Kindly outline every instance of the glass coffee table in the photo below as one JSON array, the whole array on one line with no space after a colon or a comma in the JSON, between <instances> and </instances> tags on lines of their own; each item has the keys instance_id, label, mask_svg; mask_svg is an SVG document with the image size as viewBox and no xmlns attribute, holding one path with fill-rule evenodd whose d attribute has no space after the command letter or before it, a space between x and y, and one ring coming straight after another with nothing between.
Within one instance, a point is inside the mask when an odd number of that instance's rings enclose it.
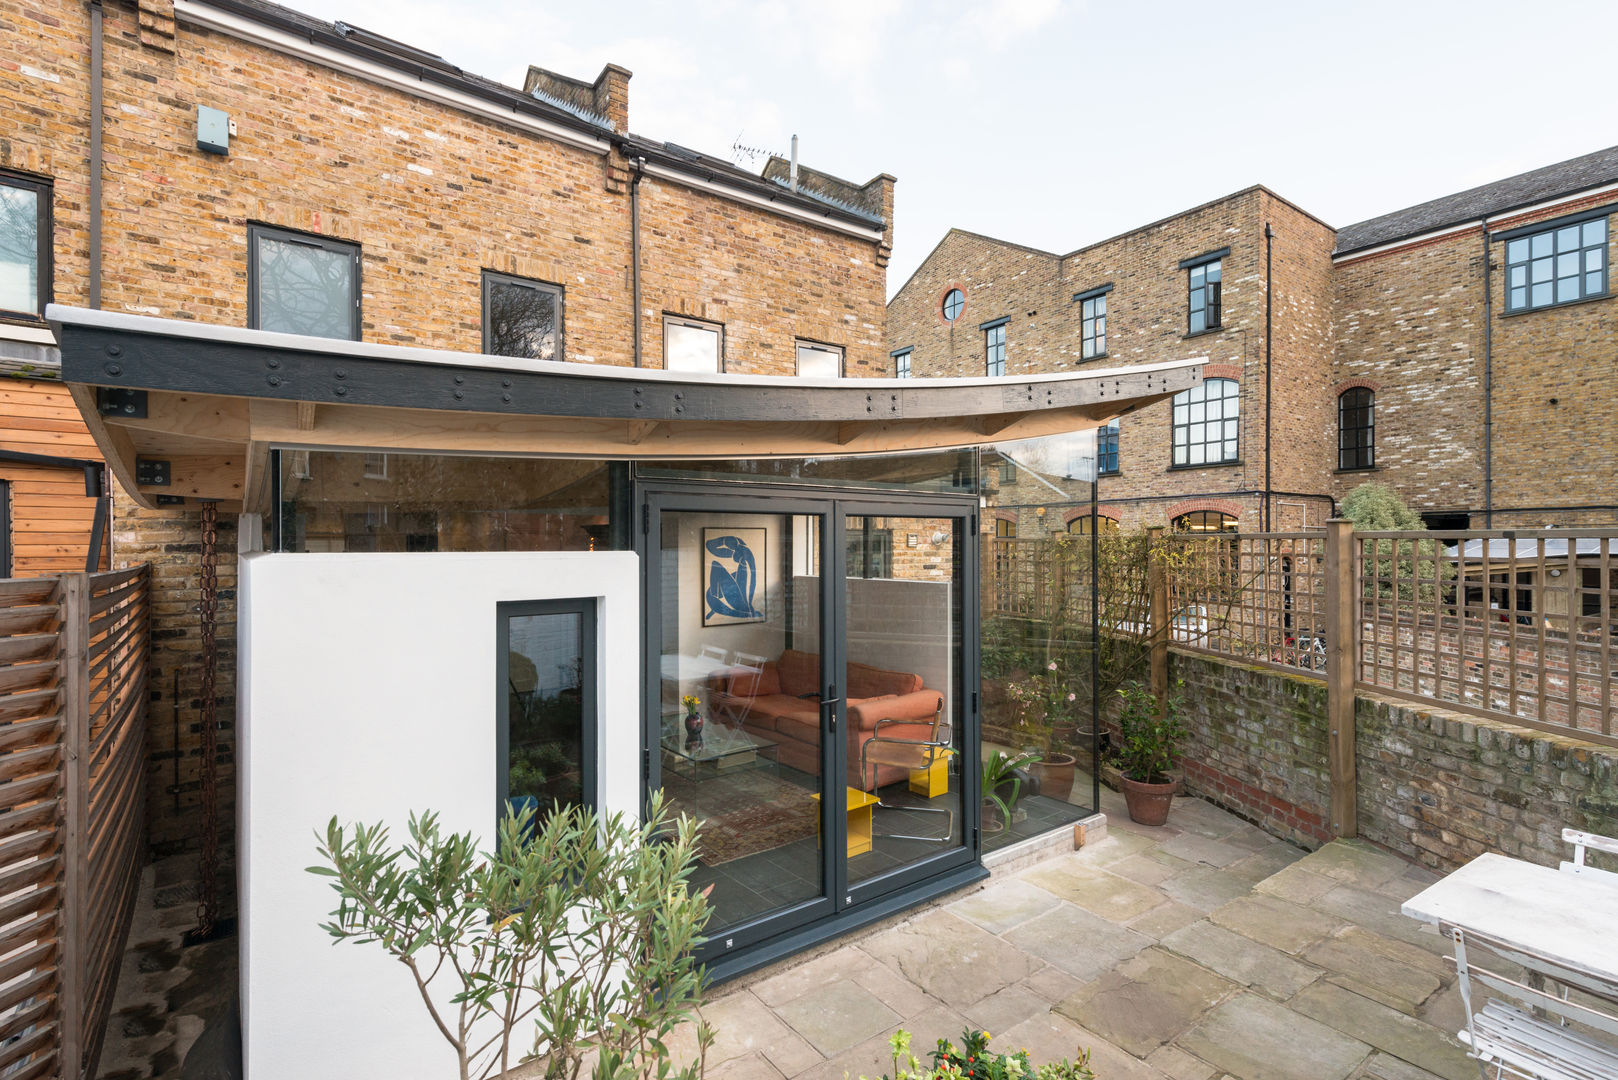
<instances>
[{"instance_id":1,"label":"glass coffee table","mask_svg":"<svg viewBox=\"0 0 1618 1080\"><path fill-rule=\"evenodd\" d=\"M665 723L661 742L664 755L664 766L686 777L710 776L762 767L777 768L777 744L754 734L709 721L700 743L688 748L683 723L677 719L673 725Z\"/></svg>"}]
</instances>

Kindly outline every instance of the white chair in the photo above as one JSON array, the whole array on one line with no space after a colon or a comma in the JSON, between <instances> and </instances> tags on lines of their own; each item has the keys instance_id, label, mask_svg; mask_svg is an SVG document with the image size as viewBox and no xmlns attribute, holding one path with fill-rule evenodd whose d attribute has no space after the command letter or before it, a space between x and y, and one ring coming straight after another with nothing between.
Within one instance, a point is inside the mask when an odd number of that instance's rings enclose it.
<instances>
[{"instance_id":1,"label":"white chair","mask_svg":"<svg viewBox=\"0 0 1618 1080\"><path fill-rule=\"evenodd\" d=\"M1459 988L1468 1024L1457 1036L1480 1066L1484 1080L1512 1077L1534 1080L1611 1080L1618 1075L1618 1047L1587 1032L1573 1029L1570 1022L1618 1037L1618 1016L1601 1008L1569 999L1564 988L1559 995L1535 984L1547 977L1565 985L1572 974L1547 958L1453 927ZM1526 982L1508 976L1491 965L1490 953L1509 956L1524 965ZM1489 998L1474 1010L1475 983L1501 996ZM1481 955L1474 951L1479 946L1488 951Z\"/></svg>"},{"instance_id":2,"label":"white chair","mask_svg":"<svg viewBox=\"0 0 1618 1080\"><path fill-rule=\"evenodd\" d=\"M1586 848L1618 856L1618 839L1566 828L1562 832L1564 842L1574 845L1574 857L1572 862L1561 862L1560 869L1564 872L1570 873L1609 885L1618 886L1618 873L1586 865Z\"/></svg>"},{"instance_id":3,"label":"white chair","mask_svg":"<svg viewBox=\"0 0 1618 1080\"><path fill-rule=\"evenodd\" d=\"M764 656L737 651L734 655L734 662L735 666L757 672L761 672L764 666L768 662Z\"/></svg>"},{"instance_id":4,"label":"white chair","mask_svg":"<svg viewBox=\"0 0 1618 1080\"><path fill-rule=\"evenodd\" d=\"M699 656L716 661L720 664L730 664L730 652L722 647L714 645L702 645L699 650Z\"/></svg>"}]
</instances>

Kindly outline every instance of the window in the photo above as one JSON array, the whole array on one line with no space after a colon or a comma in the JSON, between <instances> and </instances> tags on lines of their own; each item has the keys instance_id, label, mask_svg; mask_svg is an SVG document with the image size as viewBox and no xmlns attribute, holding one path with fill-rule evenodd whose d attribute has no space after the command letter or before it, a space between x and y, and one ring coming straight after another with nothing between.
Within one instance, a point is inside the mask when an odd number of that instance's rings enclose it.
<instances>
[{"instance_id":1,"label":"window","mask_svg":"<svg viewBox=\"0 0 1618 1080\"><path fill-rule=\"evenodd\" d=\"M964 293L960 289L952 288L945 295L942 302L941 309L944 319L951 322L955 321L964 310L965 300Z\"/></svg>"},{"instance_id":2,"label":"window","mask_svg":"<svg viewBox=\"0 0 1618 1080\"><path fill-rule=\"evenodd\" d=\"M664 319L665 369L672 371L707 373L723 372L723 329L722 325L671 316Z\"/></svg>"},{"instance_id":3,"label":"window","mask_svg":"<svg viewBox=\"0 0 1618 1080\"><path fill-rule=\"evenodd\" d=\"M998 517L995 522L995 537L1002 540L1013 539L1017 537L1017 521Z\"/></svg>"},{"instance_id":4,"label":"window","mask_svg":"<svg viewBox=\"0 0 1618 1080\"><path fill-rule=\"evenodd\" d=\"M1189 310L1188 332L1194 334L1221 327L1222 299L1221 259L1214 259L1188 268Z\"/></svg>"},{"instance_id":5,"label":"window","mask_svg":"<svg viewBox=\"0 0 1618 1080\"><path fill-rule=\"evenodd\" d=\"M1070 534L1090 535L1091 531L1091 516L1086 512L1068 521L1067 530ZM1095 518L1097 525L1097 531L1102 533L1117 532L1120 527L1117 519L1104 515L1099 515Z\"/></svg>"},{"instance_id":6,"label":"window","mask_svg":"<svg viewBox=\"0 0 1618 1080\"><path fill-rule=\"evenodd\" d=\"M557 286L487 271L483 272L483 350L486 354L540 360L562 360L563 289Z\"/></svg>"},{"instance_id":7,"label":"window","mask_svg":"<svg viewBox=\"0 0 1618 1080\"><path fill-rule=\"evenodd\" d=\"M355 244L256 225L249 227L249 325L256 329L358 341L360 334L360 248Z\"/></svg>"},{"instance_id":8,"label":"window","mask_svg":"<svg viewBox=\"0 0 1618 1080\"><path fill-rule=\"evenodd\" d=\"M895 372L895 378L911 378L911 350L907 349L894 354Z\"/></svg>"},{"instance_id":9,"label":"window","mask_svg":"<svg viewBox=\"0 0 1618 1080\"><path fill-rule=\"evenodd\" d=\"M1014 461L1009 457L1002 456L1000 461L998 475L1000 485L1014 483L1017 478L1017 467Z\"/></svg>"},{"instance_id":10,"label":"window","mask_svg":"<svg viewBox=\"0 0 1618 1080\"><path fill-rule=\"evenodd\" d=\"M1172 423L1172 465L1189 466L1238 461L1239 383L1234 379L1212 378L1177 395L1173 400Z\"/></svg>"},{"instance_id":11,"label":"window","mask_svg":"<svg viewBox=\"0 0 1618 1080\"><path fill-rule=\"evenodd\" d=\"M497 731L497 814L503 815L507 807L545 813L556 807L596 805L596 601L592 599L500 603L496 605L497 625L496 662L497 700L501 703Z\"/></svg>"},{"instance_id":12,"label":"window","mask_svg":"<svg viewBox=\"0 0 1618 1080\"><path fill-rule=\"evenodd\" d=\"M1506 244L1507 312L1525 311L1605 295L1607 291L1607 218L1573 223L1523 236L1512 234Z\"/></svg>"},{"instance_id":13,"label":"window","mask_svg":"<svg viewBox=\"0 0 1618 1080\"><path fill-rule=\"evenodd\" d=\"M39 318L51 297L52 273L51 184L0 172L0 313Z\"/></svg>"},{"instance_id":14,"label":"window","mask_svg":"<svg viewBox=\"0 0 1618 1080\"><path fill-rule=\"evenodd\" d=\"M1367 388L1355 387L1344 391L1339 397L1339 451L1338 468L1344 470L1374 468L1374 392Z\"/></svg>"},{"instance_id":15,"label":"window","mask_svg":"<svg viewBox=\"0 0 1618 1080\"><path fill-rule=\"evenodd\" d=\"M804 377L832 379L842 377L844 352L840 347L802 341L798 341L796 345L797 375Z\"/></svg>"},{"instance_id":16,"label":"window","mask_svg":"<svg viewBox=\"0 0 1618 1080\"><path fill-rule=\"evenodd\" d=\"M1081 300L1081 359L1090 359L1104 356L1107 351L1106 324L1107 304L1107 296L1105 292L1098 295Z\"/></svg>"},{"instance_id":17,"label":"window","mask_svg":"<svg viewBox=\"0 0 1618 1080\"><path fill-rule=\"evenodd\" d=\"M1097 471L1099 475L1115 474L1119 472L1119 422L1115 420L1097 430Z\"/></svg>"},{"instance_id":18,"label":"window","mask_svg":"<svg viewBox=\"0 0 1618 1080\"><path fill-rule=\"evenodd\" d=\"M1228 514L1216 511L1192 511L1178 516L1173 520L1172 527L1175 532L1191 533L1237 532L1239 525L1238 519Z\"/></svg>"},{"instance_id":19,"label":"window","mask_svg":"<svg viewBox=\"0 0 1618 1080\"><path fill-rule=\"evenodd\" d=\"M1006 359L1006 320L984 325L986 351L986 374L990 376L1001 376L1005 375Z\"/></svg>"}]
</instances>

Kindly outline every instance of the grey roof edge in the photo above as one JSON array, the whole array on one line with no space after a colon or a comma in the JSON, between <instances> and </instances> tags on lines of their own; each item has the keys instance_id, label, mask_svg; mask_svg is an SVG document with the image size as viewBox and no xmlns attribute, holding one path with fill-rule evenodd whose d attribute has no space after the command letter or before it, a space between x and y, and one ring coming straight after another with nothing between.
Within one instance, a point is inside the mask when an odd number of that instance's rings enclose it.
<instances>
[{"instance_id":1,"label":"grey roof edge","mask_svg":"<svg viewBox=\"0 0 1618 1080\"><path fill-rule=\"evenodd\" d=\"M1613 146L1432 199L1349 225L1339 230L1334 257L1342 257L1376 247L1413 240L1424 235L1510 213L1527 210L1544 203L1592 191L1618 181L1618 146Z\"/></svg>"}]
</instances>

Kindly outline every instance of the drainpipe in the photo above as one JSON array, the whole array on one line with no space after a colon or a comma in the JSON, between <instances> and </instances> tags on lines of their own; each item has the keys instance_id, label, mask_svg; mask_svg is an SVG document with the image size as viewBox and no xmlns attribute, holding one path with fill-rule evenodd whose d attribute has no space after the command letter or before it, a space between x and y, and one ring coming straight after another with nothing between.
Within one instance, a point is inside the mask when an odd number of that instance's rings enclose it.
<instances>
[{"instance_id":1,"label":"drainpipe","mask_svg":"<svg viewBox=\"0 0 1618 1080\"><path fill-rule=\"evenodd\" d=\"M1272 268L1274 231L1267 221L1264 232L1266 244L1265 285L1265 448L1263 522L1263 531L1271 531L1272 475L1272 412L1273 329L1273 285Z\"/></svg>"},{"instance_id":2,"label":"drainpipe","mask_svg":"<svg viewBox=\"0 0 1618 1080\"><path fill-rule=\"evenodd\" d=\"M1486 529L1493 528L1492 467L1492 273L1491 250L1492 235L1485 220L1483 229L1484 289L1483 317L1484 321L1484 408L1483 431L1484 482L1483 497Z\"/></svg>"},{"instance_id":3,"label":"drainpipe","mask_svg":"<svg viewBox=\"0 0 1618 1080\"><path fill-rule=\"evenodd\" d=\"M102 260L103 87L102 82L103 10L101 0L89 0L91 57L90 74L91 83L88 232L89 254L88 306L92 309L101 308Z\"/></svg>"},{"instance_id":4,"label":"drainpipe","mask_svg":"<svg viewBox=\"0 0 1618 1080\"><path fill-rule=\"evenodd\" d=\"M644 174L645 158L637 155L632 161L634 174L631 184L632 276L633 311L633 354L634 366L643 367L642 290L641 276L639 187Z\"/></svg>"}]
</instances>

